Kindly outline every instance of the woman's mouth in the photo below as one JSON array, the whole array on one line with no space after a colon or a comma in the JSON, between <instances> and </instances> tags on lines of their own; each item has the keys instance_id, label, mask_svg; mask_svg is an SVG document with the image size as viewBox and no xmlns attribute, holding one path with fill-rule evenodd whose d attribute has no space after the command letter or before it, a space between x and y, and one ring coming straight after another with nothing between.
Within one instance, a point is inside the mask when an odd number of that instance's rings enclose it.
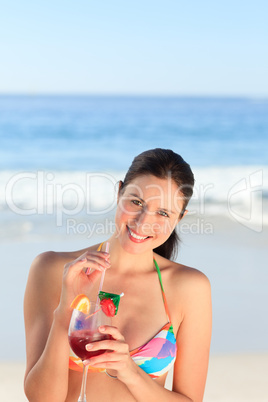
<instances>
[{"instance_id":1,"label":"woman's mouth","mask_svg":"<svg viewBox=\"0 0 268 402\"><path fill-rule=\"evenodd\" d=\"M130 239L135 242L138 243L142 242L152 237L153 236L142 236L138 234L132 230L127 226L127 228L129 236Z\"/></svg>"}]
</instances>

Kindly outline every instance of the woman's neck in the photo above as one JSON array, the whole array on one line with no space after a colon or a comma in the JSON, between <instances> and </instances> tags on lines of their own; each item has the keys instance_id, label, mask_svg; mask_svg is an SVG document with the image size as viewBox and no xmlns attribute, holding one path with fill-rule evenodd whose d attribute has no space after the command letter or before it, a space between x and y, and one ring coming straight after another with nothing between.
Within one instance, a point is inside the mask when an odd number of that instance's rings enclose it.
<instances>
[{"instance_id":1,"label":"woman's neck","mask_svg":"<svg viewBox=\"0 0 268 402\"><path fill-rule=\"evenodd\" d=\"M115 269L118 273L122 274L127 273L135 274L140 273L145 273L154 270L153 255L153 250L148 250L147 252L138 254L133 254L126 251L121 245L118 239L113 236L109 240L110 246L109 250L110 256L111 267Z\"/></svg>"}]
</instances>

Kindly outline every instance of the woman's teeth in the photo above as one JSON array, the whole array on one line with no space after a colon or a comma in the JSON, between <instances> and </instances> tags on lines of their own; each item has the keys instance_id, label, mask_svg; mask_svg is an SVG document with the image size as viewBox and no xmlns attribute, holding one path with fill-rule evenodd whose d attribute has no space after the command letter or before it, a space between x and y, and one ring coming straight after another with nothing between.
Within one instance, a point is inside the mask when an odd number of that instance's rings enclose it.
<instances>
[{"instance_id":1,"label":"woman's teeth","mask_svg":"<svg viewBox=\"0 0 268 402\"><path fill-rule=\"evenodd\" d=\"M145 240L145 239L150 236L147 236L143 237L136 234L129 228L128 229L132 237L138 240Z\"/></svg>"}]
</instances>

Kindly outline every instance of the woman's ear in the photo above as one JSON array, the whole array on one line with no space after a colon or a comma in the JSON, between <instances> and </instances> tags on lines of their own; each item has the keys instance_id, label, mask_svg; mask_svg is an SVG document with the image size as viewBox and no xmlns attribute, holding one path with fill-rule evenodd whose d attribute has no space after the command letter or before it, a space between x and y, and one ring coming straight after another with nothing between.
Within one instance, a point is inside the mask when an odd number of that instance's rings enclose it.
<instances>
[{"instance_id":1,"label":"woman's ear","mask_svg":"<svg viewBox=\"0 0 268 402\"><path fill-rule=\"evenodd\" d=\"M123 185L123 181L121 180L120 179L118 189L117 200L117 204L119 201L120 193L122 189Z\"/></svg>"},{"instance_id":2,"label":"woman's ear","mask_svg":"<svg viewBox=\"0 0 268 402\"><path fill-rule=\"evenodd\" d=\"M189 211L185 209L183 213L181 213L179 217L178 222L178 224L181 220L182 219L184 218L184 215L185 217L188 212Z\"/></svg>"}]
</instances>

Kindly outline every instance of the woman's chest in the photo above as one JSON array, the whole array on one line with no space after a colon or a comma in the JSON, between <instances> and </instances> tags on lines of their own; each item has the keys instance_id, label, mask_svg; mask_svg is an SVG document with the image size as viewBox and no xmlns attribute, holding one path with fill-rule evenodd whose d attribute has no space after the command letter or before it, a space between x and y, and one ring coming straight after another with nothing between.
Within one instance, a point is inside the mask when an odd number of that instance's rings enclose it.
<instances>
[{"instance_id":1,"label":"woman's chest","mask_svg":"<svg viewBox=\"0 0 268 402\"><path fill-rule=\"evenodd\" d=\"M113 319L112 324L117 327L124 337L129 346L130 351L146 343L156 335L166 323L170 321L167 312L167 306L165 302L157 273L153 273L146 276L136 276L132 278L123 278L114 282L108 278L103 289L108 292L117 293L124 292L124 297L121 298L118 313Z\"/></svg>"}]
</instances>

